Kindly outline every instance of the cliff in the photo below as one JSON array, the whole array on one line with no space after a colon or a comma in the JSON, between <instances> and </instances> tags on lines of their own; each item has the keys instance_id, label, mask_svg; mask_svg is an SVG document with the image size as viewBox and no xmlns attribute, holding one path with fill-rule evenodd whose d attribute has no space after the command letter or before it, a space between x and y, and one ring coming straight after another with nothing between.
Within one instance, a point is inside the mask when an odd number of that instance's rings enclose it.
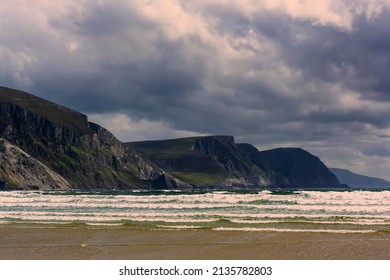
<instances>
[{"instance_id":1,"label":"cliff","mask_svg":"<svg viewBox=\"0 0 390 280\"><path fill-rule=\"evenodd\" d=\"M196 186L203 186L220 188L264 186L268 186L269 184L267 175L261 170L251 163L243 153L237 147L232 136L207 136L205 137L194 137L178 139L137 142L127 143L128 146L134 148L146 158L181 180L189 184Z\"/></svg>"},{"instance_id":2,"label":"cliff","mask_svg":"<svg viewBox=\"0 0 390 280\"><path fill-rule=\"evenodd\" d=\"M136 142L127 143L128 146L134 148L146 158L185 182L194 185L202 185L218 187L269 187L292 188L308 188L337 187L341 186L338 180L320 160L319 158L299 148L283 148L266 151L259 151L253 146L249 144L236 144L232 136L207 136L168 140Z\"/></svg>"},{"instance_id":3,"label":"cliff","mask_svg":"<svg viewBox=\"0 0 390 280\"><path fill-rule=\"evenodd\" d=\"M158 187L178 187L178 181L174 180L161 169L143 158L137 153L119 141L108 131L96 124L89 123L85 115L23 92L6 88L0 86L0 107L1 111L0 128L0 136L5 142L2 155L0 177L6 180L9 184L19 188L50 188L57 189L72 188L93 189L97 188L120 189L143 187L155 188L157 184L166 184ZM27 170L32 161L44 169L53 172L61 181L53 182L49 185L47 180L42 180L40 184L35 178L40 176L43 171L30 168L31 173L24 173L20 168ZM19 162L24 161L23 157L28 159L23 166Z\"/></svg>"}]
</instances>

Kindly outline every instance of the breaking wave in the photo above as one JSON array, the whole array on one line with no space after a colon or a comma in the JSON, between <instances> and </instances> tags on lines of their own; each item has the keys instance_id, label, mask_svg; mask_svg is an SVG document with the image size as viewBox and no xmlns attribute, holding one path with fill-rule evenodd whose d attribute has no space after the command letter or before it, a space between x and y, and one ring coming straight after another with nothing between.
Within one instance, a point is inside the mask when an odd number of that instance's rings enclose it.
<instances>
[{"instance_id":1,"label":"breaking wave","mask_svg":"<svg viewBox=\"0 0 390 280\"><path fill-rule=\"evenodd\" d=\"M254 231L329 232L344 233L353 232L360 233L377 232L383 234L389 234L390 222L390 190L372 191L354 190L356 191L295 191L273 192L269 191L249 192L168 192L160 191L156 192L138 191L117 193L113 192L99 193L77 192L34 192L24 191L0 192L0 226L7 226L11 224L24 225L64 225L71 226L136 227L179 230L204 229L238 231Z\"/></svg>"}]
</instances>

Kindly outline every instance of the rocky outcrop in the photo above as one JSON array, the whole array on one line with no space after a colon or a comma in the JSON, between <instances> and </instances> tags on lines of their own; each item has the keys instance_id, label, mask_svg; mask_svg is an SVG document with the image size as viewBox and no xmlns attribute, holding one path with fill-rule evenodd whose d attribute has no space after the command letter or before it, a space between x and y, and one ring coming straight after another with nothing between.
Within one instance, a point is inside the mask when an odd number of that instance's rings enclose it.
<instances>
[{"instance_id":1,"label":"rocky outcrop","mask_svg":"<svg viewBox=\"0 0 390 280\"><path fill-rule=\"evenodd\" d=\"M199 151L200 151L216 160L220 164L223 166L229 175L229 177L221 181L222 184L228 186L238 185L247 186L270 186L270 178L266 173L251 162L248 156L239 149L232 136L208 136L206 137L201 137L194 142L193 149Z\"/></svg>"},{"instance_id":2,"label":"rocky outcrop","mask_svg":"<svg viewBox=\"0 0 390 280\"><path fill-rule=\"evenodd\" d=\"M192 149L196 151L199 151L213 158L218 162L225 168L227 172L235 177L248 177L253 171L253 167L251 163L247 162L246 158L243 158L242 154L237 148L233 137L229 136L210 136L206 137L201 137L194 142Z\"/></svg>"},{"instance_id":3,"label":"rocky outcrop","mask_svg":"<svg viewBox=\"0 0 390 280\"><path fill-rule=\"evenodd\" d=\"M53 171L38 160L32 157L19 148L4 139L0 139L0 141L4 148L0 154L0 177L4 178L1 183L1 187L3 190L6 186L6 181L8 181L7 188L18 189L29 189L52 190L63 190L70 189L70 183L60 175Z\"/></svg>"},{"instance_id":4,"label":"rocky outcrop","mask_svg":"<svg viewBox=\"0 0 390 280\"><path fill-rule=\"evenodd\" d=\"M7 152L7 161L3 161L1 165L3 169L20 171L7 173L6 181L11 181L13 185L24 187L31 186L30 177L34 177L35 172L42 172L33 168L31 165L44 167L63 178L67 183L55 184L56 180L47 185L47 179L43 185L34 182L36 188L62 189L66 186L73 188L93 189L97 188L120 189L145 187L150 189L160 177L164 178L165 172L116 139L110 132L96 124L89 123L84 115L69 109L62 107L26 93L0 87L0 107L1 111L0 126L0 136L13 146ZM29 166L32 173L26 173ZM15 153L12 158L10 152Z\"/></svg>"}]
</instances>

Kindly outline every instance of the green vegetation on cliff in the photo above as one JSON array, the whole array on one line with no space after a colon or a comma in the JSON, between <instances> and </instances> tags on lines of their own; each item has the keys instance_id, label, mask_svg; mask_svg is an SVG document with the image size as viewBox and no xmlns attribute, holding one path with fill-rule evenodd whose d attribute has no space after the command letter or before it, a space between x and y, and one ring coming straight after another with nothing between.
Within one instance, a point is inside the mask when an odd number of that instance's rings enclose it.
<instances>
[{"instance_id":1,"label":"green vegetation on cliff","mask_svg":"<svg viewBox=\"0 0 390 280\"><path fill-rule=\"evenodd\" d=\"M23 188L48 188L48 180L35 180L33 174L38 173L36 177L51 178L50 188L55 188L69 185L73 188L93 188L120 189L145 187L150 188L156 180L165 175L161 169L149 162L144 160L141 156L118 140L108 131L96 124L89 123L85 115L21 91L0 87L0 106L1 110L0 127L0 137L8 141L12 147L2 161L3 169L10 171L5 180L9 182L15 181ZM26 176L22 176L17 170L22 163L26 166ZM42 166L37 170L35 162ZM158 181L168 183L166 179ZM22 149L16 153L16 148ZM55 180L59 180L57 186Z\"/></svg>"},{"instance_id":2,"label":"green vegetation on cliff","mask_svg":"<svg viewBox=\"0 0 390 280\"><path fill-rule=\"evenodd\" d=\"M130 147L155 164L179 179L191 185L211 185L230 177L230 174L218 160L215 156L207 154L196 148L197 143L205 137L191 137L189 138L138 142L126 143L126 145ZM222 139L224 136L216 136L212 139Z\"/></svg>"},{"instance_id":3,"label":"green vegetation on cliff","mask_svg":"<svg viewBox=\"0 0 390 280\"><path fill-rule=\"evenodd\" d=\"M250 187L315 188L322 187L340 187L338 180L318 158L299 148L283 148L266 151L259 151L253 146L249 144L236 144L232 136L206 136L204 137L194 137L178 139L155 141L148 141L127 143L128 146L136 150L146 158L186 183L193 185L233 186Z\"/></svg>"}]
</instances>

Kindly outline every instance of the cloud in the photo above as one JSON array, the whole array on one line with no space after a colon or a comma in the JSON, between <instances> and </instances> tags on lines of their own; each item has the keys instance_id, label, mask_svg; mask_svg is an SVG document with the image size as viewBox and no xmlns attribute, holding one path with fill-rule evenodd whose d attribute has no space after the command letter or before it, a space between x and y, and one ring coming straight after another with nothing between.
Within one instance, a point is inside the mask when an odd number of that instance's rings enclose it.
<instances>
[{"instance_id":1,"label":"cloud","mask_svg":"<svg viewBox=\"0 0 390 280\"><path fill-rule=\"evenodd\" d=\"M170 127L169 124L159 121L136 120L132 119L125 114L119 113L114 114L93 114L88 116L89 120L109 129L115 136L121 139L127 139L133 141L155 140L166 139L170 139L186 137L198 136L201 134L194 132L176 130Z\"/></svg>"},{"instance_id":2,"label":"cloud","mask_svg":"<svg viewBox=\"0 0 390 280\"><path fill-rule=\"evenodd\" d=\"M300 146L309 150L334 166L352 166L356 169L378 174L374 167L380 157L382 175L389 176L384 172L390 165L386 150L390 142L390 82L387 77L390 54L390 6L388 1L302 1L298 0L236 1L209 0L187 1L125 1L51 1L36 0L33 5L30 1L1 1L0 10L0 78L3 85L28 91L90 115L94 121L110 128L123 140L153 139L202 134L230 134L236 136L238 142L251 142L261 149L279 146Z\"/></svg>"}]
</instances>

